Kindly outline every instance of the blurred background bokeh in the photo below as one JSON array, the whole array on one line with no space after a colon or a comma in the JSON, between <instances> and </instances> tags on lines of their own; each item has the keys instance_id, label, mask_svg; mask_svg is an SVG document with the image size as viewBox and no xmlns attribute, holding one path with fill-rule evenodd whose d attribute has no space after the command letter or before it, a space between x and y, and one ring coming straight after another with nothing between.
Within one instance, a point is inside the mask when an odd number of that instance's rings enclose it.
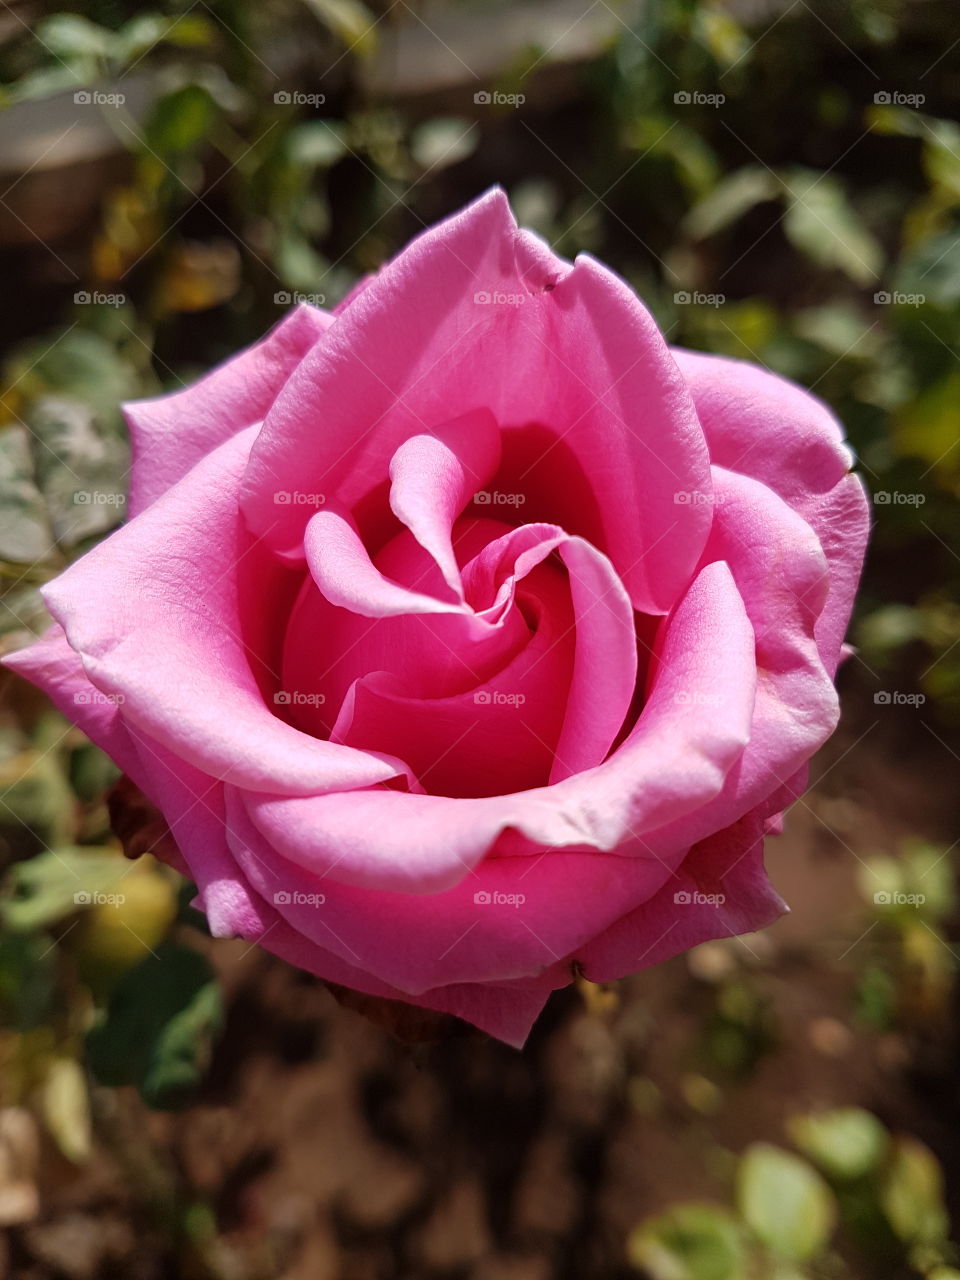
<instances>
[{"instance_id":1,"label":"blurred background bokeh","mask_svg":"<svg viewBox=\"0 0 960 1280\"><path fill-rule=\"evenodd\" d=\"M958 1280L960 1193L957 862L960 810L960 10L931 0L472 0L183 0L153 5L107 0L63 7L13 0L0 6L0 644L8 652L45 625L37 587L122 520L129 460L119 401L178 387L264 332L298 299L330 307L418 231L498 181L520 217L567 256L589 250L634 284L674 343L755 360L814 389L844 421L873 498L874 535L841 683L844 718L768 855L772 878L794 912L763 935L717 941L608 989L583 984L555 996L522 1055L470 1033L412 1048L337 1002L323 984L240 942L210 940L185 884L150 856L126 862L106 817L114 766L22 681L4 675L0 742L0 1273L24 1280L619 1280Z\"/></svg>"}]
</instances>

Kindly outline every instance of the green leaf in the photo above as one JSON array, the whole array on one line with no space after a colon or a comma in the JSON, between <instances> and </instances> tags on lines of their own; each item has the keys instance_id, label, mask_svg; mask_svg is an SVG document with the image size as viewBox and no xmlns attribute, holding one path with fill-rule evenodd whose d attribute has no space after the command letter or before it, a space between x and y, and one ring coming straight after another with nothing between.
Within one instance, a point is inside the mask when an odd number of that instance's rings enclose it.
<instances>
[{"instance_id":1,"label":"green leaf","mask_svg":"<svg viewBox=\"0 0 960 1280\"><path fill-rule=\"evenodd\" d=\"M832 1192L822 1178L808 1162L789 1152L766 1143L756 1143L749 1147L739 1162L737 1177L737 1199L741 1214L760 1240L775 1253L790 1261L801 1262L814 1258L823 1251L829 1241L836 1220L836 1205Z\"/></svg>"},{"instance_id":2,"label":"green leaf","mask_svg":"<svg viewBox=\"0 0 960 1280\"><path fill-rule=\"evenodd\" d=\"M122 521L126 505L125 478L129 455L128 447L118 431L102 430L92 407L78 400L49 395L39 398L26 412L35 442L34 453L37 476L48 509L53 530L59 544L69 548L94 535L101 535Z\"/></svg>"},{"instance_id":3,"label":"green leaf","mask_svg":"<svg viewBox=\"0 0 960 1280\"><path fill-rule=\"evenodd\" d=\"M89 1158L91 1146L91 1124L89 1098L86 1078L81 1067L73 1058L57 1058L51 1063L42 1087L41 1098L42 1114L47 1127L64 1156L73 1163L82 1164Z\"/></svg>"},{"instance_id":4,"label":"green leaf","mask_svg":"<svg viewBox=\"0 0 960 1280\"><path fill-rule=\"evenodd\" d=\"M97 894L112 894L131 865L118 853L103 848L66 848L46 850L32 858L14 865L8 878L13 894L0 902L0 916L7 927L14 930L25 931L43 927L59 920L89 904Z\"/></svg>"},{"instance_id":5,"label":"green leaf","mask_svg":"<svg viewBox=\"0 0 960 1280\"><path fill-rule=\"evenodd\" d=\"M347 152L347 146L343 126L321 120L308 120L295 125L289 132L286 143L290 160L299 166L329 168Z\"/></svg>"},{"instance_id":6,"label":"green leaf","mask_svg":"<svg viewBox=\"0 0 960 1280\"><path fill-rule=\"evenodd\" d=\"M51 847L70 844L72 839L75 801L65 774L61 751L56 750L56 741L42 741L39 731L31 748L3 758L0 768L0 793L3 797L0 826L19 826L18 836L29 835L35 844L39 839ZM64 733L63 721L58 717L51 717L44 725L44 735L48 726L60 736ZM20 863L16 864L11 873L16 877ZM22 612L17 622L28 620Z\"/></svg>"},{"instance_id":7,"label":"green leaf","mask_svg":"<svg viewBox=\"0 0 960 1280\"><path fill-rule=\"evenodd\" d=\"M36 483L32 453L27 428L15 423L0 430L0 560L30 564L50 558L55 552L55 540L44 501Z\"/></svg>"},{"instance_id":8,"label":"green leaf","mask_svg":"<svg viewBox=\"0 0 960 1280\"><path fill-rule=\"evenodd\" d=\"M746 1256L740 1227L726 1210L707 1204L690 1203L676 1206L663 1215L636 1228L630 1235L627 1248L630 1262L654 1280L741 1280L745 1270Z\"/></svg>"},{"instance_id":9,"label":"green leaf","mask_svg":"<svg viewBox=\"0 0 960 1280\"><path fill-rule=\"evenodd\" d=\"M118 351L113 343L100 334L76 325L57 336L48 336L20 347L4 366L4 376L17 385L19 394L27 401L49 394L79 400L92 407L98 415L118 421L117 404L140 393L142 387L129 361ZM90 320L96 308L90 307ZM112 314L115 308L104 308Z\"/></svg>"},{"instance_id":10,"label":"green leaf","mask_svg":"<svg viewBox=\"0 0 960 1280\"><path fill-rule=\"evenodd\" d=\"M899 292L921 296L932 306L945 310L955 307L960 298L960 238L954 229L924 238L913 246L900 262L895 282Z\"/></svg>"},{"instance_id":11,"label":"green leaf","mask_svg":"<svg viewBox=\"0 0 960 1280\"><path fill-rule=\"evenodd\" d=\"M921 906L924 915L936 920L944 920L950 917L956 908L957 893L954 866L947 850L918 839L909 839L903 845L903 857L906 864L911 888L926 899Z\"/></svg>"},{"instance_id":12,"label":"green leaf","mask_svg":"<svg viewBox=\"0 0 960 1280\"><path fill-rule=\"evenodd\" d=\"M187 13L178 18L171 18L159 13L149 13L135 17L121 27L115 38L114 56L125 62L135 59L158 44L164 43L183 48L198 48L209 44L214 32L213 24L200 15Z\"/></svg>"},{"instance_id":13,"label":"green leaf","mask_svg":"<svg viewBox=\"0 0 960 1280\"><path fill-rule=\"evenodd\" d=\"M840 181L830 175L818 175L808 170L792 170L784 178L789 201L783 229L793 245L819 265L844 271L855 283L865 286L878 280L883 261L883 249L849 202Z\"/></svg>"},{"instance_id":14,"label":"green leaf","mask_svg":"<svg viewBox=\"0 0 960 1280\"><path fill-rule=\"evenodd\" d=\"M875 1169L885 1154L888 1141L887 1131L880 1121L868 1111L855 1107L850 1107L792 1118L787 1128L794 1143L829 1176L842 1180L860 1178Z\"/></svg>"},{"instance_id":15,"label":"green leaf","mask_svg":"<svg viewBox=\"0 0 960 1280\"><path fill-rule=\"evenodd\" d=\"M957 407L960 402L960 372L951 369L944 377L928 386L912 401L900 409L893 422L893 439L899 456L920 458L927 462L939 478L948 483L960 476L960 448L956 448L957 436Z\"/></svg>"},{"instance_id":16,"label":"green leaf","mask_svg":"<svg viewBox=\"0 0 960 1280\"><path fill-rule=\"evenodd\" d=\"M222 997L206 959L193 950L171 943L162 943L157 951L125 974L113 992L104 1020L90 1031L87 1041L88 1063L98 1081L110 1085L136 1084L150 1106L171 1110L186 1103L207 1068L214 1040L222 1024Z\"/></svg>"},{"instance_id":17,"label":"green leaf","mask_svg":"<svg viewBox=\"0 0 960 1280\"><path fill-rule=\"evenodd\" d=\"M54 986L56 978L56 958L54 950L45 936L32 934L7 934L0 937L0 1016L4 1025L18 1031L29 1031L41 1026L51 1016L54 1000Z\"/></svg>"},{"instance_id":18,"label":"green leaf","mask_svg":"<svg viewBox=\"0 0 960 1280\"><path fill-rule=\"evenodd\" d=\"M358 0L305 0L306 4L333 33L357 55L366 56L373 52L377 44L376 20L369 8Z\"/></svg>"},{"instance_id":19,"label":"green leaf","mask_svg":"<svg viewBox=\"0 0 960 1280\"><path fill-rule=\"evenodd\" d=\"M747 166L723 178L704 199L695 204L684 219L683 230L695 239L706 238L735 223L750 209L761 203L776 199L782 194L781 184L771 172L758 166Z\"/></svg>"},{"instance_id":20,"label":"green leaf","mask_svg":"<svg viewBox=\"0 0 960 1280\"><path fill-rule=\"evenodd\" d=\"M186 152L195 147L209 135L218 114L217 104L208 90L196 84L187 84L157 100L144 131L147 145L162 157L175 153Z\"/></svg>"},{"instance_id":21,"label":"green leaf","mask_svg":"<svg viewBox=\"0 0 960 1280\"><path fill-rule=\"evenodd\" d=\"M910 1136L896 1139L891 1161L880 1192L881 1204L885 1215L897 1237L906 1244L939 1242L947 1237L949 1223L943 1199L943 1174L937 1159L925 1145Z\"/></svg>"},{"instance_id":22,"label":"green leaf","mask_svg":"<svg viewBox=\"0 0 960 1280\"><path fill-rule=\"evenodd\" d=\"M852 305L841 302L833 302L827 305L804 309L796 314L794 322L795 332L804 339L815 344L839 359L874 360L880 352L882 345L882 336L876 328L872 330L865 325L862 311Z\"/></svg>"},{"instance_id":23,"label":"green leaf","mask_svg":"<svg viewBox=\"0 0 960 1280\"><path fill-rule=\"evenodd\" d=\"M462 160L474 152L480 140L480 130L477 124L459 117L438 117L424 122L413 131L410 144L412 157L422 168L434 171L450 166Z\"/></svg>"},{"instance_id":24,"label":"green leaf","mask_svg":"<svg viewBox=\"0 0 960 1280\"><path fill-rule=\"evenodd\" d=\"M114 49L116 37L112 31L95 23L80 15L62 13L53 15L40 23L36 30L36 39L54 55L68 59L77 57L90 56L101 58L108 58Z\"/></svg>"},{"instance_id":25,"label":"green leaf","mask_svg":"<svg viewBox=\"0 0 960 1280\"><path fill-rule=\"evenodd\" d=\"M312 294L318 289L320 282L326 283L325 279L329 265L328 261L315 250L307 238L292 228L284 228L279 232L274 254L274 259L278 275L285 285L294 290Z\"/></svg>"}]
</instances>

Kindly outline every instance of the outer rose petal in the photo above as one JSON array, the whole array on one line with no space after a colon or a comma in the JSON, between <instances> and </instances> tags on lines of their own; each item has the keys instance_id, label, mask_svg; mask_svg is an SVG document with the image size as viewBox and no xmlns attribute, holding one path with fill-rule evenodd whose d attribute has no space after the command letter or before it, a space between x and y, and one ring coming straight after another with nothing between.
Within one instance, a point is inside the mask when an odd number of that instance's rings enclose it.
<instances>
[{"instance_id":1,"label":"outer rose petal","mask_svg":"<svg viewBox=\"0 0 960 1280\"><path fill-rule=\"evenodd\" d=\"M830 583L827 562L818 541L808 524L784 501L759 481L714 467L716 515L704 559L728 564L755 631L758 683L749 743L727 778L721 793L663 835L690 845L731 824L780 789L834 730L839 712L836 690L821 660L815 632Z\"/></svg>"},{"instance_id":2,"label":"outer rose petal","mask_svg":"<svg viewBox=\"0 0 960 1280\"><path fill-rule=\"evenodd\" d=\"M852 461L839 423L824 403L799 387L748 362L676 349L672 351L691 391L706 436L712 463L757 478L781 496L807 521L817 535L830 564L831 590L816 629L825 668L834 676L863 560L869 526L869 505L861 479L847 474Z\"/></svg>"},{"instance_id":3,"label":"outer rose petal","mask_svg":"<svg viewBox=\"0 0 960 1280\"><path fill-rule=\"evenodd\" d=\"M81 657L90 679L104 692L122 696L122 718L210 776L228 776L238 784L269 791L309 793L368 785L405 774L402 764L311 738L282 722L266 704L252 668L257 657L243 641L237 568L252 548L237 509L237 487L255 427L232 438L197 465L182 482L43 588L44 599Z\"/></svg>"},{"instance_id":4,"label":"outer rose petal","mask_svg":"<svg viewBox=\"0 0 960 1280\"><path fill-rule=\"evenodd\" d=\"M57 708L71 721L79 726L96 745L109 754L116 764L146 791L134 744L123 723L117 703L107 698L89 679L84 670L80 657L70 646L60 625L55 623L41 638L27 648L3 657L3 664L43 689Z\"/></svg>"},{"instance_id":5,"label":"outer rose petal","mask_svg":"<svg viewBox=\"0 0 960 1280\"><path fill-rule=\"evenodd\" d=\"M454 1015L514 1047L521 1048L552 991L569 983L572 970L564 963L555 964L536 977L499 983L457 983L441 986L413 995L378 979L304 937L271 907L264 903L260 906L265 920L263 931L256 930L243 934L285 960L325 979L356 991Z\"/></svg>"},{"instance_id":6,"label":"outer rose petal","mask_svg":"<svg viewBox=\"0 0 960 1280\"><path fill-rule=\"evenodd\" d=\"M800 505L801 513L816 531L830 566L830 588L826 603L816 625L816 635L826 669L832 678L843 655L843 644L861 571L870 528L869 501L863 481L859 475L850 474L843 477L831 491L822 497L808 499Z\"/></svg>"},{"instance_id":7,"label":"outer rose petal","mask_svg":"<svg viewBox=\"0 0 960 1280\"><path fill-rule=\"evenodd\" d=\"M689 393L652 318L629 288L599 264L582 256L572 269L515 224L503 193L494 190L455 217L423 234L351 301L325 339L304 359L269 413L250 458L243 504L251 527L287 554L299 555L305 512L293 505L278 510L271 498L277 488L323 491L350 508L381 482L393 453L405 440L470 411L488 408L511 440L502 486L526 491L525 519L557 522L570 534L580 534L611 558L637 608L657 615L668 611L693 572L709 527L709 507L695 502L677 504L675 493L709 491L708 455Z\"/></svg>"},{"instance_id":8,"label":"outer rose petal","mask_svg":"<svg viewBox=\"0 0 960 1280\"><path fill-rule=\"evenodd\" d=\"M657 963L708 940L754 931L771 923L788 909L770 885L763 867L763 822L753 814L695 846L670 880L654 895L576 953L587 979L598 982L610 981Z\"/></svg>"},{"instance_id":9,"label":"outer rose petal","mask_svg":"<svg viewBox=\"0 0 960 1280\"><path fill-rule=\"evenodd\" d=\"M210 371L195 383L178 392L126 404L123 410L131 431L133 452L129 514L135 516L182 478L201 459L232 436L262 419L293 370L332 323L335 317L303 303L289 312L263 339Z\"/></svg>"}]
</instances>

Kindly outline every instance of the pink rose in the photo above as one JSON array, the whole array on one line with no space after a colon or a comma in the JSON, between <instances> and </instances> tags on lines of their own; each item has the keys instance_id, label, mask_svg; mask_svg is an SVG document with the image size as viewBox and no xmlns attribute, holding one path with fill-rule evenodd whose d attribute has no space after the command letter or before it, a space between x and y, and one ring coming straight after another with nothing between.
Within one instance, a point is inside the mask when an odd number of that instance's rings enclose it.
<instances>
[{"instance_id":1,"label":"pink rose","mask_svg":"<svg viewBox=\"0 0 960 1280\"><path fill-rule=\"evenodd\" d=\"M805 785L805 763L836 726L835 672L864 549L868 507L836 420L809 394L751 364L671 349L625 282L585 254L571 266L514 223L505 196L496 190L419 238L332 314L300 306L257 344L182 392L127 406L135 450L129 522L45 588L57 627L8 663L44 689L119 764L165 816L215 935L242 935L334 983L457 1015L519 1046L550 993L580 971L595 981L613 980L707 939L763 927L785 909L763 872L762 839Z\"/></svg>"}]
</instances>

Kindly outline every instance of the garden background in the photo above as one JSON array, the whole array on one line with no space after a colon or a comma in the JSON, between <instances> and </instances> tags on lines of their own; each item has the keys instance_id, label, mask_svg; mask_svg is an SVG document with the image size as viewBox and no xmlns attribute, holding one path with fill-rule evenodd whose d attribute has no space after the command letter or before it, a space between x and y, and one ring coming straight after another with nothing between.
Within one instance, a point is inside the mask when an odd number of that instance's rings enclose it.
<instances>
[{"instance_id":1,"label":"garden background","mask_svg":"<svg viewBox=\"0 0 960 1280\"><path fill-rule=\"evenodd\" d=\"M960 1195L957 864L960 846L960 12L930 0L519 0L307 0L184 0L155 7L105 0L64 9L13 0L0 6L0 633L7 652L45 625L37 587L121 521L129 458L118 402L178 387L262 334L299 298L330 307L420 230L498 181L520 218L568 257L585 249L621 272L651 307L672 343L752 359L815 390L844 422L873 497L874 533L841 685L844 718L768 855L771 878L794 912L762 935L714 942L608 989L584 984L556 994L522 1055L470 1032L412 1047L338 1002L322 983L239 941L210 940L184 883L148 855L129 863L110 831L105 800L115 768L32 689L5 674L0 735L0 1273L22 1280L391 1280L908 1280L957 1280ZM99 905L75 901L80 880L106 897Z\"/></svg>"}]
</instances>

